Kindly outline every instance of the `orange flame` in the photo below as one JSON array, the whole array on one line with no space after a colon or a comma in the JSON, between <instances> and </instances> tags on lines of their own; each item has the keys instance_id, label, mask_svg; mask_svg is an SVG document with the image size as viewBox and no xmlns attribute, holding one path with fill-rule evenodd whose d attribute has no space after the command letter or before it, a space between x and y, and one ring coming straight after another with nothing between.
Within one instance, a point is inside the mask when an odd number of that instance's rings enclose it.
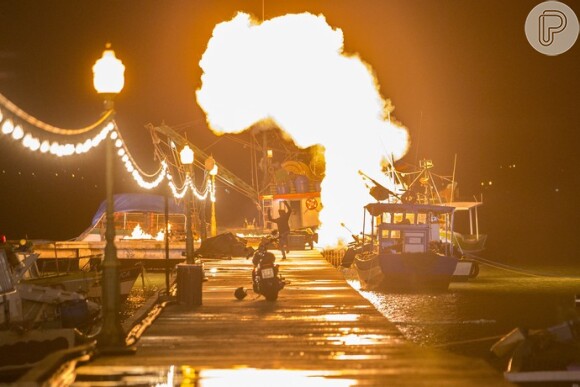
<instances>
[{"instance_id":1,"label":"orange flame","mask_svg":"<svg viewBox=\"0 0 580 387\"><path fill-rule=\"evenodd\" d=\"M125 236L123 239L149 240L155 240L160 241L164 240L165 236L165 234L164 230L159 230L156 236L154 237L150 234L144 232L140 225L138 223L132 231L130 236ZM169 223L169 230L171 230L171 226Z\"/></svg>"},{"instance_id":2,"label":"orange flame","mask_svg":"<svg viewBox=\"0 0 580 387\"><path fill-rule=\"evenodd\" d=\"M381 176L381 161L388 157L401 158L408 150L408 133L405 128L391 122L372 69L356 55L343 53L343 34L341 30L330 27L322 15L317 16L307 13L286 15L259 23L247 14L239 13L231 21L217 24L200 63L203 72L201 88L197 90L197 102L205 112L209 126L217 134L238 133L261 121L272 120L299 146L304 148L317 144L323 145L325 150L326 172L321 194L324 207L320 214L322 226L319 232L319 241L325 246L350 236L340 225L342 221L352 229L362 225L362 207L372 200L358 172L362 170L375 177Z\"/></svg>"}]
</instances>

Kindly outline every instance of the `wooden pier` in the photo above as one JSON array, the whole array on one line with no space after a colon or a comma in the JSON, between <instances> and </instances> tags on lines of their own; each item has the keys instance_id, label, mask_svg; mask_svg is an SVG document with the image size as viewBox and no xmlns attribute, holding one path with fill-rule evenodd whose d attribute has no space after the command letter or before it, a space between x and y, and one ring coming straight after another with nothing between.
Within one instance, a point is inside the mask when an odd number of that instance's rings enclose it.
<instances>
[{"instance_id":1,"label":"wooden pier","mask_svg":"<svg viewBox=\"0 0 580 387\"><path fill-rule=\"evenodd\" d=\"M289 260L279 261L281 273L290 283L280 294L278 301L270 303L250 292L243 301L236 300L233 293L238 286L250 287L251 261L242 258L205 262L205 270L209 280L203 283L203 305L189 306L169 302L134 344L136 351L131 355L100 355L76 366L74 386L123 385L154 385L159 382L174 385L204 385L204 381L213 380L213 385L238 386L282 385L363 386L419 385L442 386L494 386L509 385L500 374L484 361L412 344L404 338L397 328L346 282L341 272L323 259L317 251L298 251L289 253Z\"/></svg>"}]
</instances>

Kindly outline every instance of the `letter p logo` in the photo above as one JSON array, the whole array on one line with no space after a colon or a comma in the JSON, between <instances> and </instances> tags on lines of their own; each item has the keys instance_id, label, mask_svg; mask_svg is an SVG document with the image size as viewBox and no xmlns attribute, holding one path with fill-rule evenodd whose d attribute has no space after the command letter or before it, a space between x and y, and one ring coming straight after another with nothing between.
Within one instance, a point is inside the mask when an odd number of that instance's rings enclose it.
<instances>
[{"instance_id":1,"label":"letter p logo","mask_svg":"<svg viewBox=\"0 0 580 387\"><path fill-rule=\"evenodd\" d=\"M575 43L577 39L579 31L579 24L577 16L572 9L562 2L556 1L546 1L539 4L532 9L528 15L525 24L525 34L531 46L539 52L546 55L553 56L561 54L570 49Z\"/></svg>"},{"instance_id":2,"label":"letter p logo","mask_svg":"<svg viewBox=\"0 0 580 387\"><path fill-rule=\"evenodd\" d=\"M558 10L545 10L539 17L539 42L544 46L548 46L554 43L554 36L559 33L565 30L567 24L567 20L566 15L562 12Z\"/></svg>"}]
</instances>

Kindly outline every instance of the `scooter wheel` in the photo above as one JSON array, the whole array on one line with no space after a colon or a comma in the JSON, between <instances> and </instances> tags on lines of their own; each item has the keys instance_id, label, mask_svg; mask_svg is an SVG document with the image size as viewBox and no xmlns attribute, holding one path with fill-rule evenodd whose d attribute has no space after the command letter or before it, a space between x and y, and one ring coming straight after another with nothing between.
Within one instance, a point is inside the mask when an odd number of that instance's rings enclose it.
<instances>
[{"instance_id":1,"label":"scooter wheel","mask_svg":"<svg viewBox=\"0 0 580 387\"><path fill-rule=\"evenodd\" d=\"M273 302L277 300L278 296L278 292L272 292L264 295L265 299L270 302Z\"/></svg>"}]
</instances>

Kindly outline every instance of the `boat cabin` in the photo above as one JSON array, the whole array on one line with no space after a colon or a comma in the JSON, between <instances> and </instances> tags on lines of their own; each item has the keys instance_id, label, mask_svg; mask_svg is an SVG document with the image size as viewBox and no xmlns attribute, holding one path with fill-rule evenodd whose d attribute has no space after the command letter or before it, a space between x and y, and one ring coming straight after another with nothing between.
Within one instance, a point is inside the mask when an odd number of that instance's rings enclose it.
<instances>
[{"instance_id":1,"label":"boat cabin","mask_svg":"<svg viewBox=\"0 0 580 387\"><path fill-rule=\"evenodd\" d=\"M453 245L447 235L453 235L453 218L454 208L445 206L418 204L392 203L372 203L365 206L365 218L367 211L371 216L371 239L376 240L379 254L425 253L432 251L451 256L453 252Z\"/></svg>"}]
</instances>

